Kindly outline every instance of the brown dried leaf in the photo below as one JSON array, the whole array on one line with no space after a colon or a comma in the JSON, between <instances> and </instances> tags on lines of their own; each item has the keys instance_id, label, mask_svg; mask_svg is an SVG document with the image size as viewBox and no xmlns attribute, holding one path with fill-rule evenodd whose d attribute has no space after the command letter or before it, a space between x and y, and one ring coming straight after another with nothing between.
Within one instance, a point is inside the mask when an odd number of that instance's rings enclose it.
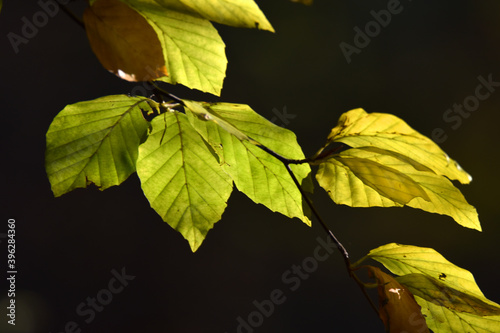
<instances>
[{"instance_id":1,"label":"brown dried leaf","mask_svg":"<svg viewBox=\"0 0 500 333\"><path fill-rule=\"evenodd\" d=\"M90 43L92 49L103 66L114 74L127 81L148 81L167 75L164 58L160 42L155 31L141 15L127 5L118 0L97 0L85 10L83 18Z\"/></svg>"},{"instance_id":2,"label":"brown dried leaf","mask_svg":"<svg viewBox=\"0 0 500 333\"><path fill-rule=\"evenodd\" d=\"M406 332L407 333L422 333L429 332L425 319L421 312L421 308L416 302L410 291L398 282L391 276L383 272L378 267L368 266L370 277L375 278L378 284L379 306L379 315L385 326L387 332L394 333Z\"/></svg>"}]
</instances>

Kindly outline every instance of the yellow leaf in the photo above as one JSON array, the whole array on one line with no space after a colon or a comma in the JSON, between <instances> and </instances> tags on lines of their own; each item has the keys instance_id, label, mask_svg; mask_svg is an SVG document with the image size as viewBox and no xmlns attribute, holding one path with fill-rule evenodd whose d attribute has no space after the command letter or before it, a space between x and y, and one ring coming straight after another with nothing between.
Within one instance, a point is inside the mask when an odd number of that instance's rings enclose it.
<instances>
[{"instance_id":1,"label":"yellow leaf","mask_svg":"<svg viewBox=\"0 0 500 333\"><path fill-rule=\"evenodd\" d=\"M181 0L179 1L201 16L209 20L219 23L236 27L256 28L273 32L275 31L256 3L252 0Z\"/></svg>"},{"instance_id":2,"label":"yellow leaf","mask_svg":"<svg viewBox=\"0 0 500 333\"><path fill-rule=\"evenodd\" d=\"M365 158L354 158L335 158L340 162L348 167L363 183L372 188L382 195L395 201L403 205L417 197L422 197L425 201L430 201L429 197L421 186L406 175L395 169Z\"/></svg>"},{"instance_id":3,"label":"yellow leaf","mask_svg":"<svg viewBox=\"0 0 500 333\"><path fill-rule=\"evenodd\" d=\"M442 256L439 252L431 248L420 247L409 245L391 243L379 247L370 251L368 257L373 259L381 263L389 270L393 273L400 276L415 273L424 274L441 280L445 280L448 286L454 289L464 291L481 299L485 299L483 294L477 285L472 274L468 271L455 265Z\"/></svg>"},{"instance_id":4,"label":"yellow leaf","mask_svg":"<svg viewBox=\"0 0 500 333\"><path fill-rule=\"evenodd\" d=\"M467 290L458 290L446 284L446 273L443 273L439 279L427 275L413 273L399 277L397 281L409 288L412 293L430 302L454 311L468 313L480 316L500 316L500 306L491 304L482 299L483 297L478 297L468 293Z\"/></svg>"},{"instance_id":5,"label":"yellow leaf","mask_svg":"<svg viewBox=\"0 0 500 333\"><path fill-rule=\"evenodd\" d=\"M450 216L460 225L481 231L481 228L476 209L467 203L461 192L446 178L433 172L426 171L426 167L406 156L402 156L397 153L373 147L361 147L346 150L321 161L316 177L319 183L328 193L334 202L355 207L368 207L377 206L388 207L405 205L426 211Z\"/></svg>"},{"instance_id":6,"label":"yellow leaf","mask_svg":"<svg viewBox=\"0 0 500 333\"><path fill-rule=\"evenodd\" d=\"M479 316L463 312L457 312L435 304L419 297L415 295L415 300L422 306L422 312L426 317L427 326L435 333L464 332L485 333L498 333L500 325L500 316Z\"/></svg>"},{"instance_id":7,"label":"yellow leaf","mask_svg":"<svg viewBox=\"0 0 500 333\"><path fill-rule=\"evenodd\" d=\"M332 129L325 147L333 142L342 142L354 148L365 147L374 147L398 153L404 156L409 157L417 163L433 170L436 174L445 176L452 180L458 180L465 185L472 180L471 176L460 167L457 162L449 158L447 154L436 144L430 139L414 130L401 119L391 114L375 113L370 114L361 109L355 109L345 113L339 118L338 125Z\"/></svg>"},{"instance_id":8,"label":"yellow leaf","mask_svg":"<svg viewBox=\"0 0 500 333\"><path fill-rule=\"evenodd\" d=\"M455 265L447 260L439 253L433 249L392 243L371 250L367 256L381 263L393 273L400 276L397 280L406 286L414 295L417 302L422 308L422 312L426 319L428 327L435 333L460 332L497 333L500 326L500 305L486 298L477 285L472 274L468 271Z\"/></svg>"}]
</instances>

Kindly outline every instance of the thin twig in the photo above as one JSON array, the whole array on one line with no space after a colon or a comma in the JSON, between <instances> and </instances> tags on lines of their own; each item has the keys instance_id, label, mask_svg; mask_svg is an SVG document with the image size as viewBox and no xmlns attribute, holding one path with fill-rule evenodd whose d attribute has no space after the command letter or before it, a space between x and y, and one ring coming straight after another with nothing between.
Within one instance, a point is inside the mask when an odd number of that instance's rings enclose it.
<instances>
[{"instance_id":1,"label":"thin twig","mask_svg":"<svg viewBox=\"0 0 500 333\"><path fill-rule=\"evenodd\" d=\"M337 246L343 257L347 269L350 275L352 275L350 261L348 252L345 248L336 237L323 220L306 194L301 185L298 181L291 169L290 164L298 164L298 160L290 160L275 152L267 147L263 145L259 144L258 147L265 151L279 160L284 164L288 172L302 196L324 229Z\"/></svg>"},{"instance_id":2,"label":"thin twig","mask_svg":"<svg viewBox=\"0 0 500 333\"><path fill-rule=\"evenodd\" d=\"M350 262L349 255L346 249L336 237L323 220L308 197L292 171L290 166L288 163L284 163L287 170L301 194L304 199L323 228L334 242L341 253L344 259L345 264L348 272L351 277L352 273L350 266Z\"/></svg>"},{"instance_id":3,"label":"thin twig","mask_svg":"<svg viewBox=\"0 0 500 333\"><path fill-rule=\"evenodd\" d=\"M378 317L379 313L375 305L365 289L364 285L353 272L348 252L334 234L328 227L305 192L291 169L290 164L295 164L308 163L309 159L301 160L290 160L275 152L262 144L258 144L257 146L282 162L285 166L290 176L299 190L302 196L325 231L337 246L340 252L343 257L346 268L350 277L353 278L356 283Z\"/></svg>"},{"instance_id":4,"label":"thin twig","mask_svg":"<svg viewBox=\"0 0 500 333\"><path fill-rule=\"evenodd\" d=\"M85 26L83 21L70 10L65 5L61 5L61 8L63 12L64 12L79 25L85 30Z\"/></svg>"}]
</instances>

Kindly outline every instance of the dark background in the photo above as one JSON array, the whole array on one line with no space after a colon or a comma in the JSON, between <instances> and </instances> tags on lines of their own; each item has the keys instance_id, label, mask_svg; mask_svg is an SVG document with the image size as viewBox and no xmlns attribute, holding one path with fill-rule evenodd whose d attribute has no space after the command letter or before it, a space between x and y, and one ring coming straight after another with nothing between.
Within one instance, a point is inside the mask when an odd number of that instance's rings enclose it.
<instances>
[{"instance_id":1,"label":"dark background","mask_svg":"<svg viewBox=\"0 0 500 333\"><path fill-rule=\"evenodd\" d=\"M268 299L272 290L283 289L286 299L254 332L383 332L383 326L344 269L341 256L335 252L293 292L282 279L282 274L311 255L324 233L315 221L312 228L273 213L235 191L223 216L194 255L185 240L156 215L143 195L135 173L123 185L103 191L81 189L54 199L44 169L45 134L54 116L68 104L112 94L130 93L136 85L118 79L103 69L90 50L84 30L60 11L15 55L6 35L10 32L21 33L23 15L29 19L42 8L34 1L6 1L0 14L0 104L2 108L2 216L0 232L6 234L8 218L16 219L17 280L16 293L17 315L16 326L7 325L5 313L7 299L3 283L0 297L0 332L63 332L67 322L75 321L84 332L237 332L237 316L245 318L256 309L252 302ZM334 205L318 186L313 200L355 261L377 246L392 242L435 248L452 262L471 271L487 297L500 302L498 237L500 232L498 194L498 153L500 90L494 93L454 131L442 118L447 109L473 95L480 75L500 82L500 3L496 1L401 1L403 9L348 65L338 45L342 42L353 44L355 26L362 28L373 19L369 11L387 8L388 1L317 1L310 7L278 0L258 2L278 33L217 26L225 42L229 64L221 101L245 103L270 120L275 116L273 109L295 115L286 126L296 133L306 155L316 152L342 113L359 106L368 111L397 114L425 136L442 127L448 138L440 145L475 178L471 185L459 186L470 203L478 209L483 233L463 228L447 217L406 208L380 208L358 209ZM75 312L78 305L107 287L114 271L123 269L135 278L89 323ZM168 89L184 98L217 100L179 86ZM6 238L2 238L1 278L4 283L6 273ZM69 6L79 14L82 7L79 3Z\"/></svg>"}]
</instances>

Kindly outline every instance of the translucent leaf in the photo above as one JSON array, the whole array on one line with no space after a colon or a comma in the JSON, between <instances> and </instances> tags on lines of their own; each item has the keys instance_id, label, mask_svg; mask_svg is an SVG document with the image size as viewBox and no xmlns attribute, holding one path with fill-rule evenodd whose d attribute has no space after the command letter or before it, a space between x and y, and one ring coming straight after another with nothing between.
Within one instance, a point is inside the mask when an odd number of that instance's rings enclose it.
<instances>
[{"instance_id":1,"label":"translucent leaf","mask_svg":"<svg viewBox=\"0 0 500 333\"><path fill-rule=\"evenodd\" d=\"M401 276L416 273L425 275L443 282L449 288L466 293L494 306L498 306L497 304L485 298L483 294L477 285L472 274L468 271L455 265L447 260L439 253L435 249L391 243L369 251L367 257L371 258L383 264L389 270L396 275Z\"/></svg>"},{"instance_id":2,"label":"translucent leaf","mask_svg":"<svg viewBox=\"0 0 500 333\"><path fill-rule=\"evenodd\" d=\"M180 1L202 17L215 22L235 27L256 28L269 31L274 32L273 28L254 0L180 0ZM163 2L161 0L157 2Z\"/></svg>"},{"instance_id":3,"label":"translucent leaf","mask_svg":"<svg viewBox=\"0 0 500 333\"><path fill-rule=\"evenodd\" d=\"M176 112L171 113L167 112L153 119L152 124L153 128L146 141L139 147L139 157L137 161L137 172L141 180L142 188L153 209L173 228L181 233L191 246L192 251L196 251L205 238L208 232L221 217L227 205L227 201L232 191L232 180L221 168L215 155L200 136L193 128L187 119L186 115Z\"/></svg>"},{"instance_id":4,"label":"translucent leaf","mask_svg":"<svg viewBox=\"0 0 500 333\"><path fill-rule=\"evenodd\" d=\"M247 105L224 103L213 104L184 101L186 105L186 113L190 121L203 138L209 143L220 157L222 167L233 179L238 189L255 202L264 205L273 211L279 212L289 217L297 217L310 226L310 220L304 212L303 201L301 194L293 182L282 162L260 149L256 144L261 144L288 158L303 160L304 156L293 132L276 126L256 113ZM292 169L298 179L306 189L313 190L309 179L310 167L306 164L301 165L293 165Z\"/></svg>"},{"instance_id":5,"label":"translucent leaf","mask_svg":"<svg viewBox=\"0 0 500 333\"><path fill-rule=\"evenodd\" d=\"M142 16L125 4L118 0L97 0L85 10L83 17L88 38L92 49L103 66L107 69L121 78L130 81L149 81L167 75L162 47L155 31Z\"/></svg>"},{"instance_id":6,"label":"translucent leaf","mask_svg":"<svg viewBox=\"0 0 500 333\"><path fill-rule=\"evenodd\" d=\"M209 121L213 122L223 129L229 133L233 135L241 141L254 141L239 129L227 121L225 120L210 108L210 104L206 103L202 104L194 101L184 100L184 102L190 111L196 115L200 119L205 121ZM244 105L228 104L233 110L237 110L239 108L249 109L250 108ZM258 120L262 121L259 115ZM219 147L213 147L216 149ZM217 105L214 106L217 107Z\"/></svg>"},{"instance_id":7,"label":"translucent leaf","mask_svg":"<svg viewBox=\"0 0 500 333\"><path fill-rule=\"evenodd\" d=\"M333 142L342 142L353 148L364 147L374 147L398 153L403 156L411 157L413 161L434 171L436 174L445 176L452 180L458 180L464 184L468 183L472 180L471 176L460 167L456 161L452 160L430 139L417 132L409 126L401 119L391 114L375 113L368 114L362 109L354 109L343 114L339 119L338 125L333 128L328 138L327 145Z\"/></svg>"},{"instance_id":8,"label":"translucent leaf","mask_svg":"<svg viewBox=\"0 0 500 333\"><path fill-rule=\"evenodd\" d=\"M367 158L354 157L356 150L349 150L332 159L337 161L346 166L348 170L352 173L367 186L373 189L381 195L393 200L398 203L405 205L414 198L421 197L426 201L430 201L429 197L421 186L406 175L396 169L389 167ZM361 201L356 195L352 195L352 199ZM324 165L328 165L327 161Z\"/></svg>"},{"instance_id":9,"label":"translucent leaf","mask_svg":"<svg viewBox=\"0 0 500 333\"><path fill-rule=\"evenodd\" d=\"M149 124L143 117L141 111L150 112L157 107L156 102L140 97L131 97L123 95L103 97L95 100L82 102L66 106L54 119L46 135L47 142L46 157L46 170L54 195L59 196L77 188L84 188L92 182L102 190L121 183L134 171L140 142L144 139Z\"/></svg>"},{"instance_id":10,"label":"translucent leaf","mask_svg":"<svg viewBox=\"0 0 500 333\"><path fill-rule=\"evenodd\" d=\"M144 17L156 32L162 48L168 75L158 79L168 83L175 84L179 83L191 88L211 93L216 95L220 95L227 65L227 61L224 50L225 46L217 31L208 20L174 10L169 10L152 1L142 0L123 0Z\"/></svg>"},{"instance_id":11,"label":"translucent leaf","mask_svg":"<svg viewBox=\"0 0 500 333\"><path fill-rule=\"evenodd\" d=\"M366 207L379 206L386 207L406 205L426 211L450 216L458 223L465 227L481 230L476 209L467 202L459 190L447 179L433 172L429 172L424 165L398 153L374 147L361 147L346 150L340 153L331 155L328 159L323 159L316 176L319 184L327 191L334 202L355 207Z\"/></svg>"},{"instance_id":12,"label":"translucent leaf","mask_svg":"<svg viewBox=\"0 0 500 333\"><path fill-rule=\"evenodd\" d=\"M415 299L422 308L422 312L426 319L428 327L435 333L454 332L497 332L500 325L500 317L498 313L500 306L485 297L477 285L472 274L468 271L457 266L448 261L434 249L391 243L370 251L367 256L381 263L393 273L400 276L397 280L404 285L415 295Z\"/></svg>"},{"instance_id":13,"label":"translucent leaf","mask_svg":"<svg viewBox=\"0 0 500 333\"><path fill-rule=\"evenodd\" d=\"M426 275L413 273L399 277L397 281L406 286L415 295L427 301L446 308L456 312L463 312L480 316L500 316L500 306L492 305L473 295L469 294L465 291L458 290L447 285L446 281L445 272L439 279Z\"/></svg>"},{"instance_id":14,"label":"translucent leaf","mask_svg":"<svg viewBox=\"0 0 500 333\"><path fill-rule=\"evenodd\" d=\"M499 332L500 322L500 316L480 316L467 313L454 311L444 307L435 304L417 296L415 296L415 300L422 306L422 312L425 316L428 327L435 333L464 332L487 333L495 333Z\"/></svg>"},{"instance_id":15,"label":"translucent leaf","mask_svg":"<svg viewBox=\"0 0 500 333\"><path fill-rule=\"evenodd\" d=\"M383 272L378 267L367 266L370 276L377 279L379 303L379 315L385 326L387 332L395 333L408 332L421 332L419 333L429 332L424 318L422 314L421 309L410 291L391 276Z\"/></svg>"}]
</instances>

